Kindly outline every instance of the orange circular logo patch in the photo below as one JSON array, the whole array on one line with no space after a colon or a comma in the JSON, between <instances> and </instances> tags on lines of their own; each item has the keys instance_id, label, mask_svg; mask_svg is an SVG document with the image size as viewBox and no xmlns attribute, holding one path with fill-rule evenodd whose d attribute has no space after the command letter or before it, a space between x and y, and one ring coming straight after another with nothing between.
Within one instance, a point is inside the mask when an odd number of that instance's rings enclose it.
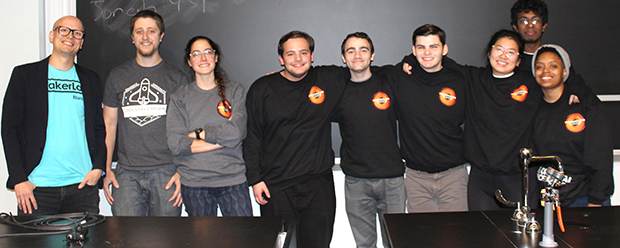
<instances>
[{"instance_id":1,"label":"orange circular logo patch","mask_svg":"<svg viewBox=\"0 0 620 248\"><path fill-rule=\"evenodd\" d=\"M228 100L222 100L218 103L217 110L218 108L218 112L222 117L229 118L230 118L232 114L232 108Z\"/></svg>"},{"instance_id":2,"label":"orange circular logo patch","mask_svg":"<svg viewBox=\"0 0 620 248\"><path fill-rule=\"evenodd\" d=\"M310 90L309 94L308 96L311 102L315 104L322 104L325 98L325 94L323 90L316 86L313 86Z\"/></svg>"},{"instance_id":3,"label":"orange circular logo patch","mask_svg":"<svg viewBox=\"0 0 620 248\"><path fill-rule=\"evenodd\" d=\"M388 95L382 92L376 92L378 93L374 94L372 101L374 105L377 109L384 110L390 107L390 99Z\"/></svg>"},{"instance_id":4,"label":"orange circular logo patch","mask_svg":"<svg viewBox=\"0 0 620 248\"><path fill-rule=\"evenodd\" d=\"M516 89L511 93L511 97L515 100L521 102L523 102L527 97L528 92L528 88L524 85L521 85L520 87Z\"/></svg>"},{"instance_id":5,"label":"orange circular logo patch","mask_svg":"<svg viewBox=\"0 0 620 248\"><path fill-rule=\"evenodd\" d=\"M568 130L575 133L583 131L585 128L585 119L581 114L577 113L573 113L568 116L565 122L565 125Z\"/></svg>"},{"instance_id":6,"label":"orange circular logo patch","mask_svg":"<svg viewBox=\"0 0 620 248\"><path fill-rule=\"evenodd\" d=\"M456 95L454 91L450 88L443 88L439 93L439 98L442 103L447 106L452 106L455 104L456 100Z\"/></svg>"}]
</instances>

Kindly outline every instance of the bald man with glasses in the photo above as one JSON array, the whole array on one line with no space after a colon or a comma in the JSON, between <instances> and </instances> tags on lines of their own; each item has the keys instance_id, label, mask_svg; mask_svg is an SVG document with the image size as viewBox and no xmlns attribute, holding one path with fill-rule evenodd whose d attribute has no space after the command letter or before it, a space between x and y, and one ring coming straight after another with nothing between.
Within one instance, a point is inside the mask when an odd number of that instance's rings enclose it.
<instances>
[{"instance_id":1,"label":"bald man with glasses","mask_svg":"<svg viewBox=\"0 0 620 248\"><path fill-rule=\"evenodd\" d=\"M76 55L83 45L85 34L82 22L74 16L65 16L56 21L48 37L53 46L52 54L41 61L15 67L10 79L4 100L2 118L2 137L9 174L7 188L15 191L20 215L48 215L62 213L82 212L99 213L99 198L97 184L105 168L106 151L105 140L105 128L103 120L101 100L102 96L100 79L96 73L74 63Z\"/></svg>"}]
</instances>

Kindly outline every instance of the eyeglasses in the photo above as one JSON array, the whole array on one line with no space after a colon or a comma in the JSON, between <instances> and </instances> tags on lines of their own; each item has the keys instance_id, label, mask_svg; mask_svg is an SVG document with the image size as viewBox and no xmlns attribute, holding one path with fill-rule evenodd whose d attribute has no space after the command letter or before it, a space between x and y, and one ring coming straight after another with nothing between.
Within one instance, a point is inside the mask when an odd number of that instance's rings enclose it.
<instances>
[{"instance_id":1,"label":"eyeglasses","mask_svg":"<svg viewBox=\"0 0 620 248\"><path fill-rule=\"evenodd\" d=\"M494 45L491 47L493 48L492 50L495 56L500 56L504 55L509 59L511 59L519 55L519 53L514 51L514 49L507 49L501 46L497 45L498 46Z\"/></svg>"},{"instance_id":2,"label":"eyeglasses","mask_svg":"<svg viewBox=\"0 0 620 248\"><path fill-rule=\"evenodd\" d=\"M201 58L202 55L205 55L205 57L210 58L214 57L216 50L210 49L206 49L202 52L198 51L193 51L193 52L189 54L192 59L197 59Z\"/></svg>"},{"instance_id":3,"label":"eyeglasses","mask_svg":"<svg viewBox=\"0 0 620 248\"><path fill-rule=\"evenodd\" d=\"M53 31L54 31L58 30L59 34L64 37L66 37L71 33L72 33L72 37L76 39L83 39L85 34L85 32L84 31L71 29L67 27L62 26L58 26L53 29Z\"/></svg>"},{"instance_id":4,"label":"eyeglasses","mask_svg":"<svg viewBox=\"0 0 620 248\"><path fill-rule=\"evenodd\" d=\"M538 17L534 17L531 19L526 18L528 17L523 17L518 20L518 23L526 26L530 24L535 25L540 22L543 21Z\"/></svg>"}]
</instances>

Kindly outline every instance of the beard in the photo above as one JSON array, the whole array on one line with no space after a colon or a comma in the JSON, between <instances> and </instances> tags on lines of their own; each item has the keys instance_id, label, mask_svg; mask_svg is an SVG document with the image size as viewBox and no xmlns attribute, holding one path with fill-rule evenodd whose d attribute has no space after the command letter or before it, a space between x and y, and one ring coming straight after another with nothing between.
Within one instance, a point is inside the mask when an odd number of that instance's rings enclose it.
<instances>
[{"instance_id":1,"label":"beard","mask_svg":"<svg viewBox=\"0 0 620 248\"><path fill-rule=\"evenodd\" d=\"M158 44L155 43L151 41L151 49L146 48L138 45L136 47L139 55L140 55L144 57L150 57L154 55L158 50L159 48ZM149 42L146 40L141 40L140 43L145 42Z\"/></svg>"},{"instance_id":2,"label":"beard","mask_svg":"<svg viewBox=\"0 0 620 248\"><path fill-rule=\"evenodd\" d=\"M152 48L154 49L146 50L147 51L140 49L138 49L138 52L141 56L146 57L150 57L155 53L156 49L157 48Z\"/></svg>"}]
</instances>

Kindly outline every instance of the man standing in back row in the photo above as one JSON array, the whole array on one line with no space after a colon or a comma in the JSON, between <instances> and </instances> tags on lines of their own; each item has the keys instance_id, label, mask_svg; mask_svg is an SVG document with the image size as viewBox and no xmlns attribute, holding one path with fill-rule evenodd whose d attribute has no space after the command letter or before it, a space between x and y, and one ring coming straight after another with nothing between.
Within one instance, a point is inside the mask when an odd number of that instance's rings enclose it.
<instances>
[{"instance_id":1,"label":"man standing in back row","mask_svg":"<svg viewBox=\"0 0 620 248\"><path fill-rule=\"evenodd\" d=\"M511 7L511 24L514 30L519 33L525 43L524 49L519 66L521 70L531 71L532 57L534 53L542 44L542 36L547 26L548 18L547 4L540 0L519 0Z\"/></svg>"},{"instance_id":2,"label":"man standing in back row","mask_svg":"<svg viewBox=\"0 0 620 248\"><path fill-rule=\"evenodd\" d=\"M38 62L15 67L8 85L4 100L2 116L2 137L9 174L7 188L14 189L21 214L48 215L63 213L84 212L99 213L99 196L97 184L105 167L105 127L103 121L101 105L101 83L97 73L73 63L76 55L83 45L85 34L82 22L74 16L65 16L56 21L49 35L49 40L53 45L52 54L47 58Z\"/></svg>"},{"instance_id":3,"label":"man standing in back row","mask_svg":"<svg viewBox=\"0 0 620 248\"><path fill-rule=\"evenodd\" d=\"M547 4L541 0L519 0L513 4L511 11L511 24L514 30L519 33L524 42L524 50L519 65L519 69L525 71L532 71L532 61L535 51L542 46L542 36L547 27L548 19L548 13ZM572 93L576 93L584 90L588 92L592 90L585 84L585 80L575 71L574 66L571 66L569 72L570 77L566 80L567 92ZM579 103L578 95L574 94L570 99L570 103Z\"/></svg>"},{"instance_id":4,"label":"man standing in back row","mask_svg":"<svg viewBox=\"0 0 620 248\"><path fill-rule=\"evenodd\" d=\"M136 58L119 65L111 71L106 82L103 100L104 108L103 113L107 132L106 143L108 149L104 187L105 194L115 216L180 216L182 201L180 190L180 177L177 173L172 154L167 144L166 131L166 114L169 97L177 88L188 83L187 77L179 70L162 59L159 53L159 44L163 40L165 27L161 16L149 9L137 13L131 20L131 37L136 49ZM114 148L118 134L118 164L116 170L112 170L112 160ZM114 185L110 194L110 184Z\"/></svg>"}]
</instances>

